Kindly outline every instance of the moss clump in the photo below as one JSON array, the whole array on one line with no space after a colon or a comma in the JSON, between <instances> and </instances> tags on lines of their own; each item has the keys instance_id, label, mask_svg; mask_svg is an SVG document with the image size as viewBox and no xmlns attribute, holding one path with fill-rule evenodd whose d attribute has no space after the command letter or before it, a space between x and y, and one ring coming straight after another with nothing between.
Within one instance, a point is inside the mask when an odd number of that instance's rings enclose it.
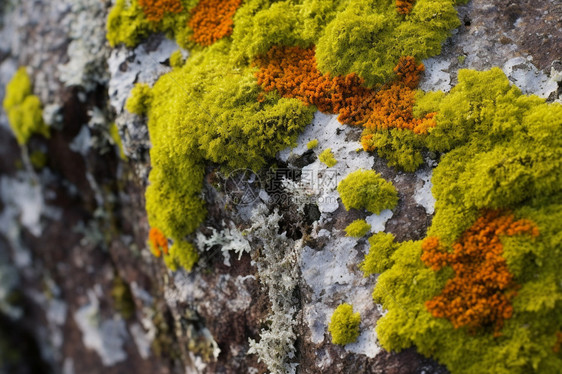
<instances>
[{"instance_id":1,"label":"moss clump","mask_svg":"<svg viewBox=\"0 0 562 374\"><path fill-rule=\"evenodd\" d=\"M117 0L109 14L106 27L107 31L106 35L109 42L112 47L122 43L129 47L134 47L151 33L163 32L167 34L171 37L175 37L179 45L183 47L190 45L189 36L191 33L187 25L190 10L197 4L198 0L181 0L181 10L171 12L167 11L161 12L161 16L156 17L152 17L150 11L148 16L138 0Z\"/></svg>"},{"instance_id":2,"label":"moss clump","mask_svg":"<svg viewBox=\"0 0 562 374\"><path fill-rule=\"evenodd\" d=\"M47 155L43 152L37 150L37 151L32 152L29 156L30 161L34 168L37 169L41 169L46 166L47 162Z\"/></svg>"},{"instance_id":3,"label":"moss clump","mask_svg":"<svg viewBox=\"0 0 562 374\"><path fill-rule=\"evenodd\" d=\"M331 321L328 328L332 336L332 343L342 345L350 344L356 341L359 335L359 327L361 318L359 313L353 313L353 306L349 304L345 303L338 306L335 310L331 318Z\"/></svg>"},{"instance_id":4,"label":"moss clump","mask_svg":"<svg viewBox=\"0 0 562 374\"><path fill-rule=\"evenodd\" d=\"M175 38L181 47L194 48L193 40L201 42L199 35L202 30L205 37L202 45L210 45L218 39L214 34L219 33L222 37L232 32L231 38L233 42L232 62L236 65L245 65L257 56L266 53L272 46L304 46L317 45L316 57L321 71L339 75L357 73L370 86L385 83L394 76L393 70L401 56L414 56L418 61L440 53L441 44L460 23L454 8L455 0L417 0L407 17L397 12L395 0L323 0L274 1L270 0L248 0L243 2L232 0L217 8L218 1L206 1L198 8L199 0L182 0L181 11L176 13L168 12L152 22L148 20L137 0L118 0L110 13L107 25L107 37L113 47L121 42L132 48L152 32L164 32ZM212 13L218 15L212 19L198 19ZM227 22L222 27L221 16ZM197 8L209 9L200 13ZM219 26L206 30L215 23ZM195 33L188 25L196 28Z\"/></svg>"},{"instance_id":5,"label":"moss clump","mask_svg":"<svg viewBox=\"0 0 562 374\"><path fill-rule=\"evenodd\" d=\"M109 134L112 140L113 144L117 147L121 160L126 161L127 157L124 151L123 145L122 142L117 125L114 123L112 123L109 128Z\"/></svg>"},{"instance_id":6,"label":"moss clump","mask_svg":"<svg viewBox=\"0 0 562 374\"><path fill-rule=\"evenodd\" d=\"M320 153L319 158L320 161L329 167L332 167L336 165L338 161L335 158L331 150L331 148L327 148L322 152Z\"/></svg>"},{"instance_id":7,"label":"moss clump","mask_svg":"<svg viewBox=\"0 0 562 374\"><path fill-rule=\"evenodd\" d=\"M401 56L414 56L418 61L440 53L442 42L450 35L450 31L460 25L452 0L417 0L410 14L405 17L396 11L395 0L352 0L329 22L323 36L318 39L316 54L319 70L337 75L356 73L363 78L368 86L385 83L394 75L393 70Z\"/></svg>"},{"instance_id":8,"label":"moss clump","mask_svg":"<svg viewBox=\"0 0 562 374\"><path fill-rule=\"evenodd\" d=\"M395 207L398 201L398 195L396 190L392 183L386 181L379 174L372 170L358 170L351 173L339 183L337 189L344 205L347 210L352 208L359 209L363 208L372 213L378 214L385 209L391 209Z\"/></svg>"},{"instance_id":9,"label":"moss clump","mask_svg":"<svg viewBox=\"0 0 562 374\"><path fill-rule=\"evenodd\" d=\"M171 247L169 251L169 255L165 255L164 258L166 264L172 271L176 271L179 266L183 267L186 271L190 271L197 262L199 258L198 252L192 244L184 240L176 241Z\"/></svg>"},{"instance_id":10,"label":"moss clump","mask_svg":"<svg viewBox=\"0 0 562 374\"><path fill-rule=\"evenodd\" d=\"M44 123L42 113L42 106L39 98L32 94L32 88L30 79L25 67L21 67L15 74L6 87L6 92L3 104L4 110L6 111L11 128L19 144L23 145L27 143L30 137L34 134L38 134L48 138L50 136L49 127Z\"/></svg>"},{"instance_id":11,"label":"moss clump","mask_svg":"<svg viewBox=\"0 0 562 374\"><path fill-rule=\"evenodd\" d=\"M169 61L172 68L178 68L182 66L185 62L185 60L181 51L182 50L177 50L171 54Z\"/></svg>"},{"instance_id":12,"label":"moss clump","mask_svg":"<svg viewBox=\"0 0 562 374\"><path fill-rule=\"evenodd\" d=\"M250 68L233 71L229 63L230 42L222 40L205 50L193 54L183 67L177 68L160 78L152 89L140 84L127 104L137 112L146 112L152 147L151 152L152 170L149 177L150 184L146 192L146 207L150 225L159 228L167 237L178 240L194 231L206 216L205 205L201 195L206 160L216 163L227 169L248 168L259 170L280 150L295 143L297 134L312 120L314 108L308 107L294 99L284 99L271 94L258 101L260 90Z\"/></svg>"},{"instance_id":13,"label":"moss clump","mask_svg":"<svg viewBox=\"0 0 562 374\"><path fill-rule=\"evenodd\" d=\"M562 104L547 104L539 97L522 95L519 89L511 85L499 68L484 72L460 70L458 85L448 94L428 94L418 102L421 112L437 111L436 125L427 136L426 143L431 151L445 152L433 175L433 193L436 199L436 213L427 235L440 241L431 263L440 264L433 269L422 261L422 241L395 243L390 236L378 234L372 238L371 249L362 266L366 273L381 273L372 297L389 311L377 324L377 336L384 349L398 351L415 345L420 353L436 358L453 373L489 372L494 373L558 373L562 364L562 357L553 351L562 321L562 287L559 281L559 270L562 266L562 242L559 235L562 227ZM501 330L493 321L465 326L457 321L457 328L446 318L436 317L429 311L427 302L442 294L455 276L475 276L466 282L478 283L477 275L490 280L498 265L503 263L505 259L509 276L495 277L502 282L511 279L517 286L516 294L505 294ZM483 212L488 210L510 211L514 222L532 222L538 229L538 235L515 235L521 228L507 230L489 243L491 224L481 228L485 234L469 235L475 230L470 228L482 220ZM493 267L459 275L446 260L465 249L483 245L496 256L500 256ZM480 287L471 289L484 299L479 303L493 305L503 293L502 287L492 287L488 281ZM441 315L440 306L429 304L435 314ZM484 310L479 313L480 321L488 321ZM459 257L459 261L464 264L467 260Z\"/></svg>"},{"instance_id":14,"label":"moss clump","mask_svg":"<svg viewBox=\"0 0 562 374\"><path fill-rule=\"evenodd\" d=\"M150 104L152 99L152 95L151 88L146 84L141 83L137 83L133 88L129 97L127 100L125 107L129 112L139 115L142 115L146 113Z\"/></svg>"},{"instance_id":15,"label":"moss clump","mask_svg":"<svg viewBox=\"0 0 562 374\"><path fill-rule=\"evenodd\" d=\"M387 160L389 166L393 166L408 172L414 172L424 161L421 152L425 147L424 140L426 136L417 134L411 131L399 129L386 129L371 133L367 136L362 138L362 144L365 150L375 149L378 155Z\"/></svg>"},{"instance_id":16,"label":"moss clump","mask_svg":"<svg viewBox=\"0 0 562 374\"><path fill-rule=\"evenodd\" d=\"M319 142L318 141L317 139L314 139L310 141L307 144L307 149L313 149L317 147Z\"/></svg>"},{"instance_id":17,"label":"moss clump","mask_svg":"<svg viewBox=\"0 0 562 374\"><path fill-rule=\"evenodd\" d=\"M370 246L369 253L365 256L365 260L360 265L360 269L364 272L364 276L366 277L373 274L379 274L388 269L393 265L393 261L391 257L394 252L399 246L394 241L394 236L389 233L380 232L375 234L369 238L369 242Z\"/></svg>"},{"instance_id":18,"label":"moss clump","mask_svg":"<svg viewBox=\"0 0 562 374\"><path fill-rule=\"evenodd\" d=\"M353 237L362 237L366 235L369 231L371 229L371 225L368 224L365 220L361 219L357 219L351 223L345 228L346 234L346 236Z\"/></svg>"}]
</instances>

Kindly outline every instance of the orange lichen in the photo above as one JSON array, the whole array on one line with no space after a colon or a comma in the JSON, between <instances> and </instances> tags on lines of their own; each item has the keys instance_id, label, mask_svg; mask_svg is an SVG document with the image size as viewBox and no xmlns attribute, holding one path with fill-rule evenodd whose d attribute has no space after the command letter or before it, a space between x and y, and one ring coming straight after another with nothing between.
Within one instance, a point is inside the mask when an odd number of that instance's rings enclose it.
<instances>
[{"instance_id":1,"label":"orange lichen","mask_svg":"<svg viewBox=\"0 0 562 374\"><path fill-rule=\"evenodd\" d=\"M157 257L161 257L162 252L167 255L168 253L168 241L162 231L156 228L151 228L149 232L149 241L152 247L153 252Z\"/></svg>"},{"instance_id":2,"label":"orange lichen","mask_svg":"<svg viewBox=\"0 0 562 374\"><path fill-rule=\"evenodd\" d=\"M414 5L415 1L416 0L396 0L396 4L397 12L401 14L406 15L410 13Z\"/></svg>"},{"instance_id":3,"label":"orange lichen","mask_svg":"<svg viewBox=\"0 0 562 374\"><path fill-rule=\"evenodd\" d=\"M144 13L146 18L150 21L157 22L161 21L165 14L166 13L179 13L183 11L181 0L139 0L139 4L142 9Z\"/></svg>"},{"instance_id":4,"label":"orange lichen","mask_svg":"<svg viewBox=\"0 0 562 374\"><path fill-rule=\"evenodd\" d=\"M422 261L429 267L436 271L448 265L455 271L455 277L448 280L441 293L425 303L426 307L435 318L448 318L456 329L465 326L473 333L478 327L493 326L497 336L503 325L504 320L511 318L513 311L511 300L515 296L517 287L502 255L503 247L500 236L512 236L525 233L535 237L539 234L538 229L534 223L525 219L515 220L514 216L497 211L488 211L475 222L460 238L453 246L453 252L446 251L436 237L427 237L422 244Z\"/></svg>"},{"instance_id":5,"label":"orange lichen","mask_svg":"<svg viewBox=\"0 0 562 374\"><path fill-rule=\"evenodd\" d=\"M203 46L208 46L222 38L231 35L233 30L233 17L243 0L200 0L196 7L191 10L191 16L188 25L193 31L191 40Z\"/></svg>"},{"instance_id":6,"label":"orange lichen","mask_svg":"<svg viewBox=\"0 0 562 374\"><path fill-rule=\"evenodd\" d=\"M322 74L317 68L314 48L286 47L273 47L266 55L258 57L254 63L260 69L256 73L257 81L265 91L277 90L283 97L296 98L309 105L314 104L321 112L338 114L338 120L342 123L362 126L369 131L392 128L407 129L419 134L427 133L428 128L435 126L433 118L436 113L431 113L420 119L413 117L415 89L419 83L420 75L424 70L423 64L417 64L413 57L402 57L394 70L396 77L393 81L382 86L378 91L364 86L364 80L354 73L344 76L332 76L328 73ZM367 133L364 145L370 137Z\"/></svg>"}]
</instances>

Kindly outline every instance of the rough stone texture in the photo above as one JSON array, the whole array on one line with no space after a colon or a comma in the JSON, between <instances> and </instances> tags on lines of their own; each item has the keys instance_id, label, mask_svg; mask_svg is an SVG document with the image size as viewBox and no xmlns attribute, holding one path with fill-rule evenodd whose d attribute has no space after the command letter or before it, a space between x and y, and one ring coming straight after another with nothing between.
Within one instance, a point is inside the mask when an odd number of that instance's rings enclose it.
<instances>
[{"instance_id":1,"label":"rough stone texture","mask_svg":"<svg viewBox=\"0 0 562 374\"><path fill-rule=\"evenodd\" d=\"M145 120L124 112L123 103L135 81L152 83L169 69L167 58L177 45L157 34L133 50L97 45L80 61L76 34L82 29L99 36L110 1L90 0L39 1L23 0L4 6L0 28L0 94L19 65L29 66L36 92L49 109L53 135L49 140L34 137L25 149L20 149L11 134L3 111L0 115L0 332L0 347L15 347L15 359L0 367L6 373L76 373L262 373L268 370L254 355L247 356L250 338L259 340L260 331L267 328L274 294L263 285L257 270L262 246L250 233L251 253L230 254L230 266L224 265L224 254L218 246L207 247L193 273L171 273L145 249L148 229L144 208L144 195L150 163L148 153L150 145ZM390 231L400 240L422 239L433 215L430 174L437 161L426 155L426 165L416 173L404 173L388 167L379 157L356 152L359 130L338 124L334 117L319 114L301 136L297 148L279 153L278 162L284 175L261 174L245 180L245 188L254 198L245 205L233 204L231 187L220 173L209 166L204 193L209 205L209 215L199 232L205 239L226 228L252 231L251 210L263 203L271 213L277 207L283 216L279 224L297 254L297 286L291 296L296 301L295 346L299 373L445 373L446 369L410 350L391 354L378 347L373 327L382 312L369 298L376 278L363 278L358 266L368 248L367 240L344 238L343 229L355 219L366 218L375 231ZM421 85L425 90L450 89L460 68L486 69L498 65L527 93L536 93L552 101L561 99L562 4L557 0L488 1L474 0L458 8L463 24L445 44L442 55L426 61L427 72ZM320 151L331 146L338 163L332 170L337 181L356 168L374 168L399 189L399 207L377 216L345 211L332 185L309 185L309 175L329 177L329 170L316 159ZM363 314L360 341L343 348L332 344L326 327L333 308L348 300ZM124 319L112 294L116 277L123 280L134 307L132 315ZM71 87L61 82L61 65L97 67ZM118 124L128 161L121 161L107 136L108 124L114 121ZM38 149L48 155L47 167L40 171L30 166L28 154ZM316 137L320 142L319 149L307 151L305 144ZM79 8L82 16L72 13Z\"/></svg>"}]
</instances>

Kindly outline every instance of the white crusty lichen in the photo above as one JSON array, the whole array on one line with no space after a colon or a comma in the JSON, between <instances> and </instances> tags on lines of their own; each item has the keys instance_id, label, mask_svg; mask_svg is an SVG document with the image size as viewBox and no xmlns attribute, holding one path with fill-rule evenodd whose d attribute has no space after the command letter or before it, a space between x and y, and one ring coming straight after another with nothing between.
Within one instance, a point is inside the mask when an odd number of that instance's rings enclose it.
<instances>
[{"instance_id":1,"label":"white crusty lichen","mask_svg":"<svg viewBox=\"0 0 562 374\"><path fill-rule=\"evenodd\" d=\"M226 266L230 266L230 251L238 254L238 261L244 253L250 253L251 249L250 243L248 241L245 236L246 234L242 232L232 223L227 227L223 220L222 224L224 228L219 231L211 227L212 233L209 237L200 232L197 233L196 245L201 252L207 251L216 246L220 247L224 259L224 263Z\"/></svg>"},{"instance_id":2,"label":"white crusty lichen","mask_svg":"<svg viewBox=\"0 0 562 374\"><path fill-rule=\"evenodd\" d=\"M68 47L67 53L69 57L69 62L59 67L60 80L68 86L82 86L88 92L95 90L98 85L103 86L107 84L109 77L106 66L106 61L109 50L106 43L105 30L105 20L106 8L109 2L100 0L72 0L70 12L64 21L67 27L71 41Z\"/></svg>"},{"instance_id":3,"label":"white crusty lichen","mask_svg":"<svg viewBox=\"0 0 562 374\"><path fill-rule=\"evenodd\" d=\"M262 284L266 287L271 304L271 312L267 319L268 328L261 329L259 342L250 339L250 345L249 354L257 354L259 361L265 363L272 374L292 374L296 372L297 363L291 362L295 357L295 349L294 344L296 337L295 329L297 324L298 301L294 295L299 279L299 263L301 243L288 238L285 233L278 234L279 224L282 217L276 209L271 215L263 204L256 208L252 221L255 222L249 231L250 238L261 249L261 254L255 261Z\"/></svg>"},{"instance_id":4,"label":"white crusty lichen","mask_svg":"<svg viewBox=\"0 0 562 374\"><path fill-rule=\"evenodd\" d=\"M121 318L108 319L102 320L99 308L99 301L94 290L88 290L89 303L76 311L74 315L74 319L82 333L83 344L88 348L97 352L101 359L104 366L111 366L126 359L127 355L123 347L125 341L128 337L125 321Z\"/></svg>"}]
</instances>

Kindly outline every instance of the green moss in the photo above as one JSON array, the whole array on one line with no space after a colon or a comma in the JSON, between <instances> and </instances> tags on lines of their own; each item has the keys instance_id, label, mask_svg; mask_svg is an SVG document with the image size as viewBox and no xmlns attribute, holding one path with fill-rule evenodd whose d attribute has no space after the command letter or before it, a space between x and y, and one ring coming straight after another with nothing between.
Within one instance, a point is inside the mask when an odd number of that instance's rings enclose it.
<instances>
[{"instance_id":1,"label":"green moss","mask_svg":"<svg viewBox=\"0 0 562 374\"><path fill-rule=\"evenodd\" d=\"M152 94L151 89L147 84L141 83L137 83L133 88L129 97L127 100L125 107L129 112L139 115L142 115L146 113L151 102L152 98Z\"/></svg>"},{"instance_id":2,"label":"green moss","mask_svg":"<svg viewBox=\"0 0 562 374\"><path fill-rule=\"evenodd\" d=\"M126 161L127 157L124 151L122 142L117 125L114 123L110 125L109 129L109 133L112 140L114 144L117 148L119 152L119 156L121 160Z\"/></svg>"},{"instance_id":3,"label":"green moss","mask_svg":"<svg viewBox=\"0 0 562 374\"><path fill-rule=\"evenodd\" d=\"M147 20L142 9L139 5L137 0L117 0L109 14L106 26L106 36L111 46L114 47L122 43L129 47L134 47L140 42L152 33L163 32L171 37L175 37L179 45L183 47L191 46L189 39L191 32L187 25L189 15L188 11L196 5L199 0L182 0L184 12L176 14L170 13L165 14L162 20L158 22L152 22Z\"/></svg>"},{"instance_id":4,"label":"green moss","mask_svg":"<svg viewBox=\"0 0 562 374\"><path fill-rule=\"evenodd\" d=\"M115 5L110 11L107 22L107 39L112 47L122 43L129 47L134 47L145 37L150 33L151 29L149 22L145 18L141 8L135 0L131 1L129 7L126 0L117 0Z\"/></svg>"},{"instance_id":5,"label":"green moss","mask_svg":"<svg viewBox=\"0 0 562 374\"><path fill-rule=\"evenodd\" d=\"M29 155L30 161L34 168L37 169L41 169L46 166L47 162L47 156L44 152L38 151L34 151Z\"/></svg>"},{"instance_id":6,"label":"green moss","mask_svg":"<svg viewBox=\"0 0 562 374\"><path fill-rule=\"evenodd\" d=\"M313 149L317 147L318 145L318 140L316 139L314 139L310 141L307 144L307 149Z\"/></svg>"},{"instance_id":7,"label":"green moss","mask_svg":"<svg viewBox=\"0 0 562 374\"><path fill-rule=\"evenodd\" d=\"M455 0L417 0L411 13L405 17L396 12L395 0L298 0L294 1L246 0L233 17L234 29L231 38L233 42L232 61L236 66L246 66L255 56L266 53L272 46L302 46L317 45L318 66L322 71L340 75L355 73L364 78L369 86L384 83L394 76L393 69L401 56L411 56L421 60L440 53L441 44L460 23L454 8ZM129 6L125 0L118 0L108 17L107 36L112 47L122 42L131 48L152 32L164 32L175 38L181 47L200 49L188 40L192 31L187 27L188 11L197 4L197 0L183 0L184 12L177 14L167 14L161 22L147 22L137 0L131 0Z\"/></svg>"},{"instance_id":8,"label":"green moss","mask_svg":"<svg viewBox=\"0 0 562 374\"><path fill-rule=\"evenodd\" d=\"M398 201L398 197L396 189L391 183L384 180L379 174L372 170L358 170L351 173L339 183L337 189L344 205L347 210L352 208L359 209L363 208L372 213L378 214L385 209L391 209L395 207Z\"/></svg>"},{"instance_id":9,"label":"green moss","mask_svg":"<svg viewBox=\"0 0 562 374\"><path fill-rule=\"evenodd\" d=\"M328 148L324 150L324 151L320 153L319 158L318 156L319 160L320 161L329 167L332 167L336 165L338 161L335 158L331 150L331 148Z\"/></svg>"},{"instance_id":10,"label":"green moss","mask_svg":"<svg viewBox=\"0 0 562 374\"><path fill-rule=\"evenodd\" d=\"M391 257L394 252L398 247L398 245L394 243L394 236L389 233L380 232L375 234L369 238L370 247L369 252L365 257L365 259L360 265L361 270L364 272L364 276L366 277L373 274L379 274L388 269L394 264Z\"/></svg>"},{"instance_id":11,"label":"green moss","mask_svg":"<svg viewBox=\"0 0 562 374\"><path fill-rule=\"evenodd\" d=\"M405 17L397 13L394 0L353 0L346 3L345 9L335 16L327 26L324 35L318 40L316 53L319 70L339 75L355 73L364 78L367 85L372 86L384 83L393 77L393 70L401 56L414 56L418 61L441 52L441 43L450 35L450 31L460 25L452 0L417 0L410 14Z\"/></svg>"},{"instance_id":12,"label":"green moss","mask_svg":"<svg viewBox=\"0 0 562 374\"><path fill-rule=\"evenodd\" d=\"M423 158L421 152L425 148L424 136L416 134L411 131L393 128L379 131L372 133L371 141L376 150L377 154L387 160L389 166L395 167L408 172L412 172L418 169L419 166L423 164Z\"/></svg>"},{"instance_id":13,"label":"green moss","mask_svg":"<svg viewBox=\"0 0 562 374\"><path fill-rule=\"evenodd\" d=\"M559 270L562 266L562 153L562 104L548 104L535 96L525 96L509 82L499 68L484 72L460 70L458 85L448 94L429 95L423 111L437 111L436 126L427 137L428 147L434 151L446 151L433 174L433 193L436 199L436 213L427 236L436 236L447 249L487 209L509 209L516 217L529 219L537 224L541 235L533 239L525 235L499 238L503 244L503 255L519 288L513 302L514 314L505 323L499 337L486 327L472 334L463 328L455 329L447 319L432 317L423 304L439 293L454 273L449 266L437 272L425 266L421 260L421 242L392 243L391 237L378 234L371 238L371 249L362 266L366 274L381 272L372 297L389 311L378 323L376 328L379 341L385 349L398 351L415 345L420 353L437 359L453 373L558 373L562 364L562 357L553 351L557 333L562 325L562 286L559 281Z\"/></svg>"},{"instance_id":14,"label":"green moss","mask_svg":"<svg viewBox=\"0 0 562 374\"><path fill-rule=\"evenodd\" d=\"M198 252L192 244L186 241L182 240L180 241L176 241L171 247L169 252L169 256L165 256L166 263L171 270L176 271L178 266L183 267L186 271L190 271L197 262L199 258ZM166 258L171 259L166 262Z\"/></svg>"},{"instance_id":15,"label":"green moss","mask_svg":"<svg viewBox=\"0 0 562 374\"><path fill-rule=\"evenodd\" d=\"M48 138L50 136L49 127L44 123L42 113L42 106L39 98L32 94L31 82L26 70L23 66L15 74L6 87L6 92L3 104L4 110L6 111L11 128L19 144L23 145L27 143L30 137L34 134L38 134Z\"/></svg>"},{"instance_id":16,"label":"green moss","mask_svg":"<svg viewBox=\"0 0 562 374\"><path fill-rule=\"evenodd\" d=\"M345 229L346 232L346 236L355 237L362 237L366 235L369 231L371 229L371 225L368 224L365 220L361 219L357 219L348 225Z\"/></svg>"},{"instance_id":17,"label":"green moss","mask_svg":"<svg viewBox=\"0 0 562 374\"><path fill-rule=\"evenodd\" d=\"M332 336L332 343L342 345L350 344L356 341L359 335L359 327L361 318L359 313L353 313L353 306L349 304L345 303L338 306L335 310L331 318L331 321L328 328Z\"/></svg>"},{"instance_id":18,"label":"green moss","mask_svg":"<svg viewBox=\"0 0 562 374\"><path fill-rule=\"evenodd\" d=\"M278 151L295 144L297 135L312 120L314 108L306 106L296 99L280 98L274 95L267 95L263 101L257 101L260 90L250 68L233 70L229 62L230 43L225 39L201 52L194 53L184 66L162 76L150 90L144 85L135 92L128 103L133 109L142 108L139 112L144 112L144 105L135 104L147 102L148 127L152 144L151 154L152 170L149 177L150 185L146 192L146 205L150 226L159 228L169 238L180 239L194 231L205 217L205 209L201 194L206 162L214 162L229 170L248 167L259 171Z\"/></svg>"},{"instance_id":19,"label":"green moss","mask_svg":"<svg viewBox=\"0 0 562 374\"><path fill-rule=\"evenodd\" d=\"M182 66L185 62L183 55L180 49L171 54L169 61L170 61L170 66L173 68L178 68Z\"/></svg>"}]
</instances>

